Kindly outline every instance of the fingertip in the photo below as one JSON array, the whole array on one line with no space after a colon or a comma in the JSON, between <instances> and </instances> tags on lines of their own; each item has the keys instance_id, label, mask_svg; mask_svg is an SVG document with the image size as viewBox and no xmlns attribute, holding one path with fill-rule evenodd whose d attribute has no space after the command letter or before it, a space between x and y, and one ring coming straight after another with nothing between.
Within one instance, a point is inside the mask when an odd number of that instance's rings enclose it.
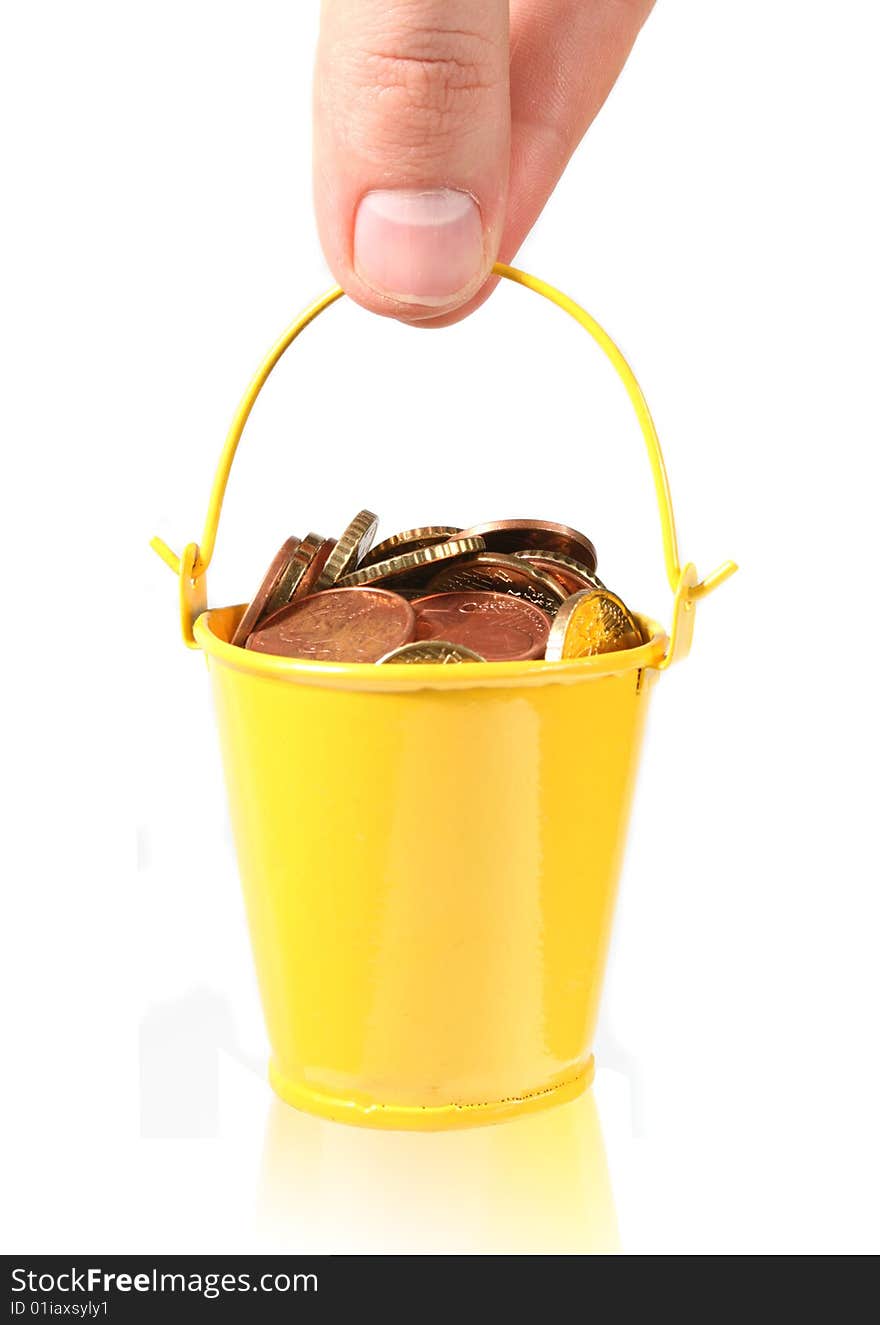
<instances>
[{"instance_id":1,"label":"fingertip","mask_svg":"<svg viewBox=\"0 0 880 1325\"><path fill-rule=\"evenodd\" d=\"M422 0L414 6L387 5L387 0L325 0L315 79L315 202L320 237L331 271L347 294L370 311L414 323L449 315L470 302L488 278L500 241L506 209L510 138L508 0Z\"/></svg>"}]
</instances>

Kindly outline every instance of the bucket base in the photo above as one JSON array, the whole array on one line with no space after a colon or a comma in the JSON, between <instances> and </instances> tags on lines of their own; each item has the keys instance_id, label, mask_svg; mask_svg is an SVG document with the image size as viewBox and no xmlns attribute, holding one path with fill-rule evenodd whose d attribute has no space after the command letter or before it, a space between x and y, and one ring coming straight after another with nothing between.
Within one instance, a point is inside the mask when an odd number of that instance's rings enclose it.
<instances>
[{"instance_id":1,"label":"bucket base","mask_svg":"<svg viewBox=\"0 0 880 1325\"><path fill-rule=\"evenodd\" d=\"M302 1111L335 1121L353 1125L387 1130L436 1131L469 1128L506 1121L573 1100L588 1088L594 1077L595 1063L592 1055L576 1076L547 1089L485 1103L432 1105L428 1106L385 1104L363 1100L353 1100L320 1092L285 1078L270 1060L269 1081L276 1094L286 1103Z\"/></svg>"}]
</instances>

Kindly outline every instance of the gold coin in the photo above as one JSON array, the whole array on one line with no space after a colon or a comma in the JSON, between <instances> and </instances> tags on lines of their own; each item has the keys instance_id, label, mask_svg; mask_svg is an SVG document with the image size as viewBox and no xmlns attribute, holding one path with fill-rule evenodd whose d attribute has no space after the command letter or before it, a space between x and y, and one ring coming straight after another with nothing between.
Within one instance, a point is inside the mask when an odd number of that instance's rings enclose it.
<instances>
[{"instance_id":1,"label":"gold coin","mask_svg":"<svg viewBox=\"0 0 880 1325\"><path fill-rule=\"evenodd\" d=\"M364 509L359 512L349 524L333 549L316 584L316 591L332 587L358 565L363 556L369 551L378 528L378 517L371 511Z\"/></svg>"},{"instance_id":2,"label":"gold coin","mask_svg":"<svg viewBox=\"0 0 880 1325\"><path fill-rule=\"evenodd\" d=\"M485 546L482 537L469 537L435 544L396 556L348 574L337 582L337 587L354 587L393 580L398 576L406 575L422 568L441 564L472 553L482 551Z\"/></svg>"},{"instance_id":3,"label":"gold coin","mask_svg":"<svg viewBox=\"0 0 880 1325\"><path fill-rule=\"evenodd\" d=\"M440 663L484 662L485 660L480 654L466 647L443 640L430 639L428 640L411 642L391 651L379 659L379 663L413 663L417 664Z\"/></svg>"},{"instance_id":4,"label":"gold coin","mask_svg":"<svg viewBox=\"0 0 880 1325\"><path fill-rule=\"evenodd\" d=\"M568 597L561 606L551 627L544 658L551 661L585 657L638 647L642 642L641 632L636 621L620 599L608 590L584 589Z\"/></svg>"},{"instance_id":5,"label":"gold coin","mask_svg":"<svg viewBox=\"0 0 880 1325\"><path fill-rule=\"evenodd\" d=\"M362 569L387 559L393 555L400 555L405 552L415 551L427 546L447 541L462 532L458 527L438 526L420 527L394 534L385 539L367 552L358 564L358 568Z\"/></svg>"}]
</instances>

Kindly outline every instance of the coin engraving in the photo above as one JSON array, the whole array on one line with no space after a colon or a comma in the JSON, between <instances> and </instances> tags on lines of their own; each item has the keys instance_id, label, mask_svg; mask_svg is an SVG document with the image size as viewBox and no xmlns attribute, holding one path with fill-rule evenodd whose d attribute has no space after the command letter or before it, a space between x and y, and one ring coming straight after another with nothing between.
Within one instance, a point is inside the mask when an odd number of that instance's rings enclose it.
<instances>
[{"instance_id":1,"label":"coin engraving","mask_svg":"<svg viewBox=\"0 0 880 1325\"><path fill-rule=\"evenodd\" d=\"M414 601L412 605L416 615L416 640L443 639L472 649L488 661L517 661L542 657L550 628L550 618L539 608L524 600L501 593L475 591L433 594Z\"/></svg>"},{"instance_id":2,"label":"coin engraving","mask_svg":"<svg viewBox=\"0 0 880 1325\"><path fill-rule=\"evenodd\" d=\"M641 632L637 623L621 600L608 590L585 589L573 594L563 603L550 630L545 656L549 661L585 657L638 647L642 642Z\"/></svg>"},{"instance_id":3,"label":"coin engraving","mask_svg":"<svg viewBox=\"0 0 880 1325\"><path fill-rule=\"evenodd\" d=\"M415 617L412 605L398 595L383 589L347 589L333 588L296 600L263 623L247 640L247 649L293 658L340 662L375 662L390 651L410 641L414 637Z\"/></svg>"},{"instance_id":4,"label":"coin engraving","mask_svg":"<svg viewBox=\"0 0 880 1325\"><path fill-rule=\"evenodd\" d=\"M505 593L532 603L550 616L554 616L566 595L554 579L539 568L503 554L486 552L478 554L441 570L426 582L425 593L465 591L473 590Z\"/></svg>"}]
</instances>

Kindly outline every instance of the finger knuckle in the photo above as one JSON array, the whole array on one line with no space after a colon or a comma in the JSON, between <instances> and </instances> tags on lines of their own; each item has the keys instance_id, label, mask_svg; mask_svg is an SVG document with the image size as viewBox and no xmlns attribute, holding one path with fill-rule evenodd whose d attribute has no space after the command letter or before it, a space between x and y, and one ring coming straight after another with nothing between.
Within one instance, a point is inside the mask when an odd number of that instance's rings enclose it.
<instances>
[{"instance_id":1,"label":"finger knuckle","mask_svg":"<svg viewBox=\"0 0 880 1325\"><path fill-rule=\"evenodd\" d=\"M433 136L456 133L471 120L487 97L497 89L499 81L497 52L482 35L457 30L453 33L411 29L406 33L384 41L380 33L362 52L362 70L375 113L408 144L427 133Z\"/></svg>"}]
</instances>

